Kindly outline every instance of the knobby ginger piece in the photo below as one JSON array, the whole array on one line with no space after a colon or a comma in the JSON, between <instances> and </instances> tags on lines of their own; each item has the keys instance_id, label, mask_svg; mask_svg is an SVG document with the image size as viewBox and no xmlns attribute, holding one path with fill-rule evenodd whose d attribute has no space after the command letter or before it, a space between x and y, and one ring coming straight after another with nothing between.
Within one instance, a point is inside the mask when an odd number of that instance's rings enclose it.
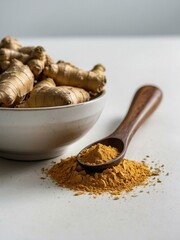
<instances>
[{"instance_id":1,"label":"knobby ginger piece","mask_svg":"<svg viewBox=\"0 0 180 240\"><path fill-rule=\"evenodd\" d=\"M23 63L28 65L35 77L39 77L39 76L43 70L46 65L54 63L53 59L50 57L42 46L30 46L22 47L21 44L18 44L18 47L15 47L16 40L11 37L8 37L8 39L3 39L0 44L0 71L3 72L8 68L12 59L17 59ZM12 44L7 44L7 41L11 43Z\"/></svg>"},{"instance_id":2,"label":"knobby ginger piece","mask_svg":"<svg viewBox=\"0 0 180 240\"><path fill-rule=\"evenodd\" d=\"M0 61L0 68L3 72L9 68L7 67L9 67L11 62L8 60L3 60L5 61Z\"/></svg>"},{"instance_id":3,"label":"knobby ginger piece","mask_svg":"<svg viewBox=\"0 0 180 240\"><path fill-rule=\"evenodd\" d=\"M38 47L35 47L31 53L31 59L27 62L29 63L27 63L29 67L35 76L36 77L40 75L40 74L43 70L46 65L54 63L53 62L53 61L51 57L46 53L45 49L41 46L36 46Z\"/></svg>"},{"instance_id":4,"label":"knobby ginger piece","mask_svg":"<svg viewBox=\"0 0 180 240\"><path fill-rule=\"evenodd\" d=\"M34 50L36 47L37 46L24 46L20 48L19 47L18 51L25 54L31 55Z\"/></svg>"},{"instance_id":5,"label":"knobby ginger piece","mask_svg":"<svg viewBox=\"0 0 180 240\"><path fill-rule=\"evenodd\" d=\"M58 88L53 80L53 79L48 78L43 80L37 84L36 85L33 90L30 94L30 96L28 100L20 105L18 106L21 107L29 108L44 107L60 106L64 105L75 104L87 101L91 98L90 97L89 93L84 90L84 89L67 86L58 86Z\"/></svg>"},{"instance_id":6,"label":"knobby ginger piece","mask_svg":"<svg viewBox=\"0 0 180 240\"><path fill-rule=\"evenodd\" d=\"M1 40L0 44L0 48L6 48L10 49L17 50L22 47L21 43L17 40L14 38L10 36L7 36Z\"/></svg>"},{"instance_id":7,"label":"knobby ginger piece","mask_svg":"<svg viewBox=\"0 0 180 240\"><path fill-rule=\"evenodd\" d=\"M27 54L25 54L16 50L5 48L1 48L0 51L0 61L9 61L15 58L16 59L17 59L23 63L26 63L30 58L31 57Z\"/></svg>"},{"instance_id":8,"label":"knobby ginger piece","mask_svg":"<svg viewBox=\"0 0 180 240\"><path fill-rule=\"evenodd\" d=\"M89 92L93 95L96 95L102 91L106 82L106 78L104 74L105 70L104 66L100 64L95 65L92 70L88 71L84 71L68 63L61 61L60 61L56 64L52 64L48 66L46 66L43 72L45 76L52 78L56 83L58 85L70 86L82 88Z\"/></svg>"},{"instance_id":9,"label":"knobby ginger piece","mask_svg":"<svg viewBox=\"0 0 180 240\"><path fill-rule=\"evenodd\" d=\"M0 101L1 105L2 103L8 106L12 105L17 99L20 99L28 93L33 89L34 79L34 77L31 71L27 65L25 65L21 62L15 59L13 59L8 69L0 75Z\"/></svg>"},{"instance_id":10,"label":"knobby ginger piece","mask_svg":"<svg viewBox=\"0 0 180 240\"><path fill-rule=\"evenodd\" d=\"M27 63L29 67L35 76L37 76L41 73L44 68L46 61L46 52L44 48L40 46L35 47L31 54L31 60Z\"/></svg>"}]
</instances>

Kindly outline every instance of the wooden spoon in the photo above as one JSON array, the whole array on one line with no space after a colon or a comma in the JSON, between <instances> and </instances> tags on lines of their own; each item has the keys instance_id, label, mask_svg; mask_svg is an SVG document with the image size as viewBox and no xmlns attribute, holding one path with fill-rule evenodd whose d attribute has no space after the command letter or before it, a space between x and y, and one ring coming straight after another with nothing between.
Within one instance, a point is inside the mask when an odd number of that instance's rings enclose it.
<instances>
[{"instance_id":1,"label":"wooden spoon","mask_svg":"<svg viewBox=\"0 0 180 240\"><path fill-rule=\"evenodd\" d=\"M142 87L136 92L129 109L124 119L114 132L108 136L93 143L81 150L77 156L78 161L81 166L90 171L100 171L113 166L117 165L121 161L125 154L127 150L129 144L132 138L137 130L142 124L155 110L161 101L162 97L162 92L158 87L147 85ZM81 152L88 148L94 145L99 143L117 148L119 152L119 156L109 161L102 164L98 164L94 165L83 162L80 156Z\"/></svg>"}]
</instances>

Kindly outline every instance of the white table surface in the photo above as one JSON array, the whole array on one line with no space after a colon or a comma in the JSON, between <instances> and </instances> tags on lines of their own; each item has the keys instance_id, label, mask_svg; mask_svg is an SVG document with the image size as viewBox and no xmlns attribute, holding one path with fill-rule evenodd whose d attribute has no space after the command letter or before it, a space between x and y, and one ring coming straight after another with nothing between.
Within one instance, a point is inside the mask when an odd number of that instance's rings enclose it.
<instances>
[{"instance_id":1,"label":"white table surface","mask_svg":"<svg viewBox=\"0 0 180 240\"><path fill-rule=\"evenodd\" d=\"M96 124L89 133L76 143L71 146L63 157L76 154L85 146L91 142L105 136L115 129L125 114L133 94L139 86L146 84L154 84L159 86L164 94L163 102L155 113L138 131L133 139L126 155L130 159L140 161L147 155L156 162L165 165L165 172L170 172L169 176L161 175L162 183L157 184L155 188L147 187L144 192L133 198L130 194L126 194L126 199L113 200L107 196L100 196L95 199L91 196L83 195L77 197L73 196L73 192L66 190L62 190L56 186L49 180L41 181L41 168L49 165L51 161L33 162L19 162L0 159L0 240L55 240L66 239L81 240L100 239L107 240L112 239L161 240L180 240L180 117L180 38L163 38L92 38L31 39L21 39L24 45L43 45L54 58L69 61L83 69L89 69L96 63L103 63L107 69L107 97L105 109Z\"/></svg>"}]
</instances>

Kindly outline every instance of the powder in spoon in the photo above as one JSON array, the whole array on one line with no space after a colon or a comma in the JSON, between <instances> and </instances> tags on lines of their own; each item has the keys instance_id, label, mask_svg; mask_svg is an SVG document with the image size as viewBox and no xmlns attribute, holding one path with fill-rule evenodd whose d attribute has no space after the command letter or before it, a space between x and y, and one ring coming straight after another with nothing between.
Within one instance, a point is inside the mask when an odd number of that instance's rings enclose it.
<instances>
[{"instance_id":1,"label":"powder in spoon","mask_svg":"<svg viewBox=\"0 0 180 240\"><path fill-rule=\"evenodd\" d=\"M97 164L101 164L109 161L115 158L119 155L119 152L117 148L111 146L107 146L103 144L99 143L94 145L93 145L90 147L85 149L81 152L79 156L82 162L87 163L93 165Z\"/></svg>"}]
</instances>

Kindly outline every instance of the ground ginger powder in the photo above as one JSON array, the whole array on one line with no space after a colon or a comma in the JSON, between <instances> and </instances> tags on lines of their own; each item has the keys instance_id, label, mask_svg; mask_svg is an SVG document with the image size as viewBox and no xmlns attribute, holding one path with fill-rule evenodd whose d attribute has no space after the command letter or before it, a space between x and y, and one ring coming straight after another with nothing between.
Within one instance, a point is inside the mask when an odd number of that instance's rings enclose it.
<instances>
[{"instance_id":1,"label":"ground ginger powder","mask_svg":"<svg viewBox=\"0 0 180 240\"><path fill-rule=\"evenodd\" d=\"M99 143L87 148L81 152L80 156L79 156L82 162L87 163L93 165L97 164L101 164L109 161L115 158L119 155L119 152L117 148L111 146L107 146L103 144Z\"/></svg>"},{"instance_id":2,"label":"ground ginger powder","mask_svg":"<svg viewBox=\"0 0 180 240\"><path fill-rule=\"evenodd\" d=\"M142 185L146 185L148 177L153 175L151 171L148 167L144 162L138 162L130 160L124 159L116 166L107 169L101 172L96 172L94 173L85 171L79 164L76 156L72 156L65 159L58 163L55 163L50 169L46 169L46 174L59 186L73 190L77 192L85 193L100 194L105 193L109 193L113 195L120 195L123 191L130 192L134 187Z\"/></svg>"}]
</instances>

